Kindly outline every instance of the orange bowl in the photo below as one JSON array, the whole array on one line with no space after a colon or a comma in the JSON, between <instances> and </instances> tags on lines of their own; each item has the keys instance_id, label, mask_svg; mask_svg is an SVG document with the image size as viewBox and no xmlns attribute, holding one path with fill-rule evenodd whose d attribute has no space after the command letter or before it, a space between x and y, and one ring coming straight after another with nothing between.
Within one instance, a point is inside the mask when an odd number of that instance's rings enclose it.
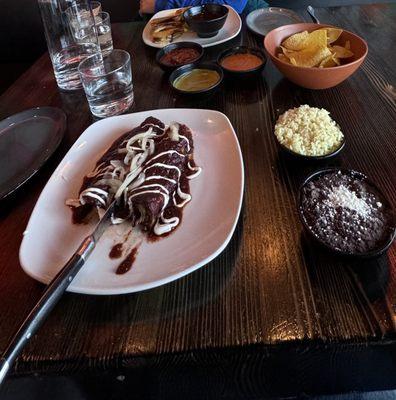
<instances>
[{"instance_id":1,"label":"orange bowl","mask_svg":"<svg viewBox=\"0 0 396 400\"><path fill-rule=\"evenodd\" d=\"M299 23L279 27L269 32L264 39L264 47L269 57L280 72L291 81L300 86L311 89L324 89L334 87L349 77L357 70L364 60L368 52L368 47L366 42L360 37L353 33L343 30L342 34L335 44L344 45L348 39L350 42L351 50L354 54L347 64L329 68L307 67L298 67L280 60L275 56L278 54L281 43L288 37L292 35L306 30L310 32L323 27L332 27L331 25L308 23Z\"/></svg>"}]
</instances>

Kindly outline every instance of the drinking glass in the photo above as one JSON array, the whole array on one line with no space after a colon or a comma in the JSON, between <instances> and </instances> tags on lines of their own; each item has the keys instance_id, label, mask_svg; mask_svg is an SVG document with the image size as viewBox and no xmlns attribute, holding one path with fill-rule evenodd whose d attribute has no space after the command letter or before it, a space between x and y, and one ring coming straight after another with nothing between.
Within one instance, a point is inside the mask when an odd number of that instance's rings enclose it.
<instances>
[{"instance_id":1,"label":"drinking glass","mask_svg":"<svg viewBox=\"0 0 396 400\"><path fill-rule=\"evenodd\" d=\"M102 11L102 6L100 2L98 1L90 1L90 5L93 15L96 16Z\"/></svg>"},{"instance_id":2,"label":"drinking glass","mask_svg":"<svg viewBox=\"0 0 396 400\"><path fill-rule=\"evenodd\" d=\"M94 116L102 118L120 114L129 109L133 103L134 99L130 54L123 50L114 49L109 55L103 56L100 52L87 58L81 62L78 68L83 86L91 111Z\"/></svg>"},{"instance_id":3,"label":"drinking glass","mask_svg":"<svg viewBox=\"0 0 396 400\"><path fill-rule=\"evenodd\" d=\"M113 43L111 29L110 17L109 13L105 12L99 12L95 17L95 22L98 38L99 44L103 55L108 55L113 49Z\"/></svg>"},{"instance_id":4,"label":"drinking glass","mask_svg":"<svg viewBox=\"0 0 396 400\"><path fill-rule=\"evenodd\" d=\"M53 66L55 77L59 88L65 90L74 90L82 87L78 71L78 66L81 60L90 55L94 54L98 51L99 47L96 31L92 26L87 30L85 40L77 42L71 33L67 17L65 11L72 5L80 4L75 0L72 2L69 0L38 0L39 7L44 29L49 53ZM89 13L89 18L93 19L93 15Z\"/></svg>"},{"instance_id":5,"label":"drinking glass","mask_svg":"<svg viewBox=\"0 0 396 400\"><path fill-rule=\"evenodd\" d=\"M101 4L95 1L88 3L81 3L70 6L65 12L68 20L71 33L77 43L83 43L91 40L91 35L96 34L98 38L98 40L102 53L106 55L110 53L113 49L113 44L111 30L110 17L109 13L101 11Z\"/></svg>"},{"instance_id":6,"label":"drinking glass","mask_svg":"<svg viewBox=\"0 0 396 400\"><path fill-rule=\"evenodd\" d=\"M74 39L77 44L89 42L93 42L97 33L95 27L95 17L99 14L101 7L100 3L96 4L95 13L92 7L92 3L84 2L79 3L74 3L64 11L69 25L70 31Z\"/></svg>"}]
</instances>

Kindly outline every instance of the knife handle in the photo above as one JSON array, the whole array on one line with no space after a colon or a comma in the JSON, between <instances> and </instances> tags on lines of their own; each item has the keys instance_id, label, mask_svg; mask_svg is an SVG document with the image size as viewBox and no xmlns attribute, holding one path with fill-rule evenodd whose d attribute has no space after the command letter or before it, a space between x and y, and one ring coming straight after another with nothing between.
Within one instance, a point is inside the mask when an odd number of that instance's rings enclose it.
<instances>
[{"instance_id":1,"label":"knife handle","mask_svg":"<svg viewBox=\"0 0 396 400\"><path fill-rule=\"evenodd\" d=\"M43 294L13 337L7 347L0 360L0 387L4 380L11 366L24 347L37 330L60 299L83 265L95 246L95 241L92 236L88 236L81 244L78 249L66 264L53 279L49 284Z\"/></svg>"},{"instance_id":2,"label":"knife handle","mask_svg":"<svg viewBox=\"0 0 396 400\"><path fill-rule=\"evenodd\" d=\"M310 5L307 6L307 11L314 23L319 24L320 24L320 22L318 18L316 17L314 8Z\"/></svg>"}]
</instances>

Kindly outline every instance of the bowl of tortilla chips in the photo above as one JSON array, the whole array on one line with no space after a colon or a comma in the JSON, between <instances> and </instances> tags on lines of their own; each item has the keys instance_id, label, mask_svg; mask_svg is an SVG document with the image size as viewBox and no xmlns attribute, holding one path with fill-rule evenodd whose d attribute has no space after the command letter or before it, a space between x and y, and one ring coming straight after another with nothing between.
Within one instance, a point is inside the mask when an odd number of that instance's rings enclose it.
<instances>
[{"instance_id":1,"label":"bowl of tortilla chips","mask_svg":"<svg viewBox=\"0 0 396 400\"><path fill-rule=\"evenodd\" d=\"M366 57L368 50L367 43L354 33L329 25L310 23L299 23L279 27L269 32L264 39L264 46L270 58L281 73L291 81L300 86L311 89L324 89L334 87L352 75L360 66Z\"/></svg>"}]
</instances>

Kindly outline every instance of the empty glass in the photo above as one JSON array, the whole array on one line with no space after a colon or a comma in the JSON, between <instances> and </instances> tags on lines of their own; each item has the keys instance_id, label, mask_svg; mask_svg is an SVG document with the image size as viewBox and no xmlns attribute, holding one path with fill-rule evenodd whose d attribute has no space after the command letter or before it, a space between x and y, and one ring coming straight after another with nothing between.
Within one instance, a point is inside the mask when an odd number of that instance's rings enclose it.
<instances>
[{"instance_id":1,"label":"empty glass","mask_svg":"<svg viewBox=\"0 0 396 400\"><path fill-rule=\"evenodd\" d=\"M82 86L78 72L78 65L84 58L97 52L99 48L97 35L92 22L85 33L85 40L76 41L71 33L65 11L70 8L70 4L78 4L75 0L72 3L68 0L38 0L39 7L43 24L49 53L53 65L55 77L59 88L66 90L73 90L81 88ZM93 16L90 11L87 18L93 20Z\"/></svg>"},{"instance_id":2,"label":"empty glass","mask_svg":"<svg viewBox=\"0 0 396 400\"><path fill-rule=\"evenodd\" d=\"M102 56L101 52L88 57L80 63L78 68L83 86L92 114L98 117L102 118L120 114L128 110L132 105L134 100L131 65L130 55L126 51L115 49L108 56Z\"/></svg>"}]
</instances>

